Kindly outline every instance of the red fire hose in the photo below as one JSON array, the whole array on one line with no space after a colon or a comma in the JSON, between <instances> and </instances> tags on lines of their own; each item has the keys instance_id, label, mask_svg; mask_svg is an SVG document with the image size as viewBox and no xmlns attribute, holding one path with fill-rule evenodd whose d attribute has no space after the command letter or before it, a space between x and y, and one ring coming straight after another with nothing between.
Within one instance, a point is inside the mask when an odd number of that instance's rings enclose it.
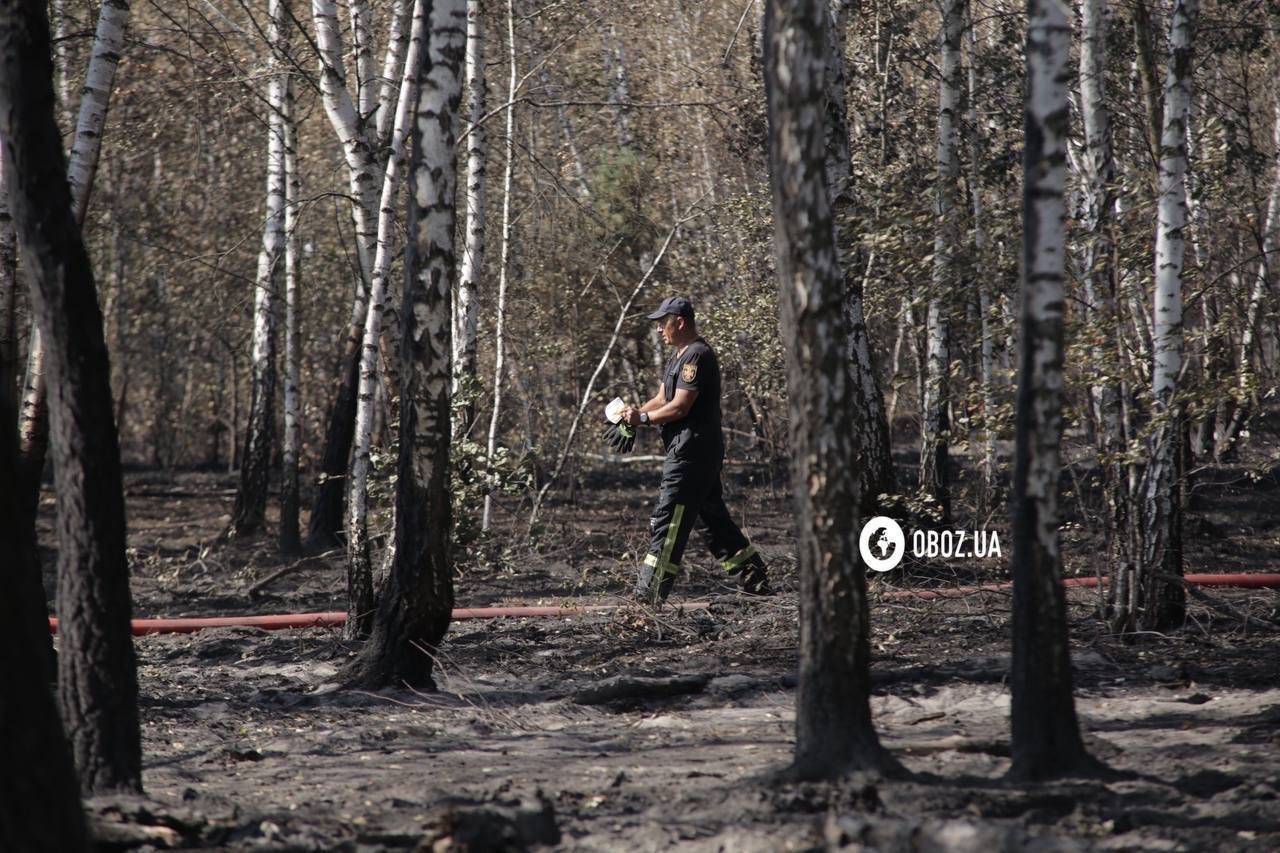
<instances>
[{"instance_id":1,"label":"red fire hose","mask_svg":"<svg viewBox=\"0 0 1280 853\"><path fill-rule=\"evenodd\" d=\"M1253 588L1280 588L1280 574L1253 574L1192 574L1184 576L1185 582L1200 586ZM1013 584L1008 582L960 587L923 590L893 590L883 593L883 597L892 599L913 598L928 599L960 597L983 591L998 591L1011 589ZM1062 582L1065 587L1092 588L1106 582L1106 578L1087 577L1066 579Z\"/></svg>"},{"instance_id":2,"label":"red fire hose","mask_svg":"<svg viewBox=\"0 0 1280 853\"><path fill-rule=\"evenodd\" d=\"M316 613L134 620L131 625L134 636L164 633L191 633L210 628L231 627L254 627L266 630L321 627L339 627L346 622L346 611L333 611ZM622 605L584 605L575 607L523 606L455 609L452 614L453 621L496 618L563 617L579 613L609 612L617 609ZM1188 583L1204 586L1219 586L1249 588L1280 588L1280 574L1192 574L1184 577ZM925 590L893 590L883 593L883 597L894 599L910 598L925 599L961 597L983 591L996 591L1012 589L1011 582ZM1066 587L1090 588L1100 585L1097 577L1065 579L1063 583ZM699 610L708 608L707 602L690 602L682 605L684 610ZM49 618L51 633L57 633L57 619Z\"/></svg>"},{"instance_id":3,"label":"red fire hose","mask_svg":"<svg viewBox=\"0 0 1280 853\"><path fill-rule=\"evenodd\" d=\"M315 613L218 617L197 617L166 619L141 619L132 621L132 633L138 636L163 633L191 633L210 628L233 627L254 627L266 630L276 630L292 628L339 627L345 623L347 614L341 611ZM618 609L619 605L585 605L573 607L525 606L453 609L452 621L510 617L562 617L585 612L608 612ZM686 610L706 609L706 602L689 602L680 606ZM49 618L51 633L57 633L58 619Z\"/></svg>"}]
</instances>

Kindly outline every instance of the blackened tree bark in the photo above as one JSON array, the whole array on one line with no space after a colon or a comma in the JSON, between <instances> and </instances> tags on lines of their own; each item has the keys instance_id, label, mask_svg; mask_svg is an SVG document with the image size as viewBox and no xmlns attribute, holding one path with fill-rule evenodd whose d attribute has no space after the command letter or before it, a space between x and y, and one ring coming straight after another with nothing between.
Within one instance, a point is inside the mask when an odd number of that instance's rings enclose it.
<instances>
[{"instance_id":1,"label":"blackened tree bark","mask_svg":"<svg viewBox=\"0 0 1280 853\"><path fill-rule=\"evenodd\" d=\"M58 853L86 849L88 840L77 788L75 770L38 650L47 648L49 635L42 604L34 619L22 595L4 595L0 597L0 680L5 686L0 692L0 766L7 770L0 774L0 850ZM16 556L18 578L36 576L35 566L27 562L34 551L34 528L23 522L13 488L0 489L0 553ZM0 482L13 484L16 473L16 411L14 382L0 384ZM0 26L11 27L12 4L0 4Z\"/></svg>"},{"instance_id":2,"label":"blackened tree bark","mask_svg":"<svg viewBox=\"0 0 1280 853\"><path fill-rule=\"evenodd\" d=\"M131 606L125 550L124 504L117 435L113 416L108 360L93 275L74 215L54 109L48 24L44 3L33 0L3 0L0 13L0 134L6 145L5 169L14 221L30 277L34 313L46 341L50 396L50 415L58 505L58 603L63 648L59 661L60 704L84 792L142 789L136 671L130 626Z\"/></svg>"},{"instance_id":3,"label":"blackened tree bark","mask_svg":"<svg viewBox=\"0 0 1280 853\"><path fill-rule=\"evenodd\" d=\"M433 655L447 632L454 600L450 551L451 507L449 476L452 322L450 298L455 272L456 136L467 28L466 0L425 0L430 41L419 66L415 130L413 137L406 271L401 317L401 423L393 565L379 602L370 638L348 671L349 684L373 689L402 683L432 687Z\"/></svg>"},{"instance_id":4,"label":"blackened tree bark","mask_svg":"<svg viewBox=\"0 0 1280 853\"><path fill-rule=\"evenodd\" d=\"M1026 92L1024 123L1023 267L1021 301L1020 375L1016 403L1016 441L1013 493L1013 566L1014 578L1012 670L1012 777L1035 779L1087 770L1096 766L1084 749L1074 708L1070 658L1058 536L1057 491L1062 420L1065 209L1064 194L1068 124L1068 57L1071 31L1064 6L1053 0L1029 0L1026 48Z\"/></svg>"},{"instance_id":5,"label":"blackened tree bark","mask_svg":"<svg viewBox=\"0 0 1280 853\"><path fill-rule=\"evenodd\" d=\"M827 41L824 0L769 0L765 15L765 79L768 102L770 164L783 337L786 342L792 464L801 580L800 673L797 696L796 753L789 775L803 779L831 778L855 770L887 771L896 765L878 739L872 723L869 696L869 618L864 571L857 552L859 510L855 436L863 433L850 427L864 416L848 372L844 282L836 254L832 212L824 176L824 52Z\"/></svg>"}]
</instances>

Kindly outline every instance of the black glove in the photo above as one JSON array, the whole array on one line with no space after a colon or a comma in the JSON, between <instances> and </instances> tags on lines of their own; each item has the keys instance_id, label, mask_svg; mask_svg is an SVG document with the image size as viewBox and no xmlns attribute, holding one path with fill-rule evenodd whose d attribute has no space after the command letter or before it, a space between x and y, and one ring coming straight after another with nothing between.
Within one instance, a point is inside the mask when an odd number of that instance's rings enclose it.
<instances>
[{"instance_id":1,"label":"black glove","mask_svg":"<svg viewBox=\"0 0 1280 853\"><path fill-rule=\"evenodd\" d=\"M617 425L610 423L603 433L603 439L613 452L622 454L629 453L633 448L635 441L636 429L620 421Z\"/></svg>"}]
</instances>

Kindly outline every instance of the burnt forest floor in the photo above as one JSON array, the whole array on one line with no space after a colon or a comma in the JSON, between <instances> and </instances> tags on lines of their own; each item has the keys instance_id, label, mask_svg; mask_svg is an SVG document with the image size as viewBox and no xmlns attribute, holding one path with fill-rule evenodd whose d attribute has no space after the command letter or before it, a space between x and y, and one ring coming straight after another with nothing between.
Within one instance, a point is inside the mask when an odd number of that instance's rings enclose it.
<instances>
[{"instance_id":1,"label":"burnt forest floor","mask_svg":"<svg viewBox=\"0 0 1280 853\"><path fill-rule=\"evenodd\" d=\"M1097 591L1072 590L1069 597L1078 711L1089 749L1117 772L1106 778L1011 786L1001 780L1008 767L1009 590L1003 588L931 601L890 597L894 588L951 586L1007 580L1011 546L1003 509L974 516L975 499L962 494L959 529L997 531L1003 559L908 561L891 573L872 576L873 712L882 740L913 776L895 780L854 777L834 785L775 782L792 751L797 650L796 572L786 476L751 464L726 469L727 501L769 560L778 596L746 600L729 589L695 536L672 605L656 614L627 604L626 594L645 546L656 465L641 463L586 471L572 495L550 505L536 546L517 545L526 507L500 502L496 534L457 570L458 606L613 603L620 609L553 618L456 621L439 656L436 692L342 690L336 678L355 648L332 629L265 631L243 627L137 638L147 799L102 798L89 803L98 837L116 848L141 845L250 850L882 850L1280 850L1280 639L1196 600L1183 630L1122 640L1107 635L1096 615ZM224 474L136 472L126 476L135 618L344 610L344 561L338 552L293 562L276 554L273 516L268 535L230 543L220 538L231 512L235 479ZM1187 572L1280 572L1280 474L1255 462L1199 471L1187 528ZM1092 575L1102 567L1101 526L1078 497L1096 491L1093 472L1078 466L1065 475L1063 547L1068 576ZM1274 621L1280 600L1275 590L1215 590L1214 600ZM634 675L663 680L677 695L591 695ZM45 491L40 541L52 542L53 496ZM45 551L46 577L52 587L54 553ZM1273 449L1260 440L1253 455L1267 459Z\"/></svg>"}]
</instances>

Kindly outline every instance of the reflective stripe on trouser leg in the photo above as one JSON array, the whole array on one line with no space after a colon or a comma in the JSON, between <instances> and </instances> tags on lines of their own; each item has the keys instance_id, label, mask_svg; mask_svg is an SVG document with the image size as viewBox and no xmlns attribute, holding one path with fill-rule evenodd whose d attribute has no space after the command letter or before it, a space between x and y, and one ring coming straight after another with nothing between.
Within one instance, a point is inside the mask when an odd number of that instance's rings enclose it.
<instances>
[{"instance_id":1,"label":"reflective stripe on trouser leg","mask_svg":"<svg viewBox=\"0 0 1280 853\"><path fill-rule=\"evenodd\" d=\"M721 565L726 571L731 573L737 571L749 560L757 555L758 551L754 545L748 545L726 560L721 561Z\"/></svg>"},{"instance_id":2,"label":"reflective stripe on trouser leg","mask_svg":"<svg viewBox=\"0 0 1280 853\"><path fill-rule=\"evenodd\" d=\"M671 519L667 527L660 554L651 554L647 555L644 562L655 569L655 574L659 577L664 577L676 574L679 570L679 564L671 560L680 532L680 527L683 522L685 506L678 503L674 505Z\"/></svg>"}]
</instances>

